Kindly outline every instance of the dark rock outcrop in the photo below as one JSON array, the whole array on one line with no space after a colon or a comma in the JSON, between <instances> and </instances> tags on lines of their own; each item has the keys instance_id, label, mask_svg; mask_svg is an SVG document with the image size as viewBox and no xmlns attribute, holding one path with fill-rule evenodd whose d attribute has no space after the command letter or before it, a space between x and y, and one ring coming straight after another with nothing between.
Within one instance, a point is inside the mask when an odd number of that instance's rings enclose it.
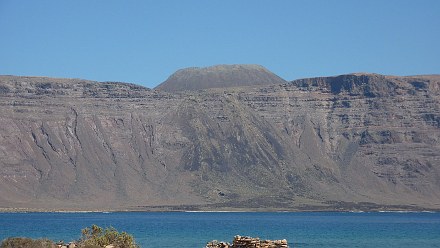
<instances>
[{"instance_id":1,"label":"dark rock outcrop","mask_svg":"<svg viewBox=\"0 0 440 248\"><path fill-rule=\"evenodd\" d=\"M260 65L218 65L214 66L201 68L196 67L183 69L179 70L170 76L167 80L156 87L155 89L171 92L201 90L201 89L220 88L250 86L256 86L287 83L286 81Z\"/></svg>"},{"instance_id":2,"label":"dark rock outcrop","mask_svg":"<svg viewBox=\"0 0 440 248\"><path fill-rule=\"evenodd\" d=\"M212 209L236 209L333 210L440 209L440 115L439 76L395 77L363 74L302 80L256 87L241 87L170 93L152 90L131 84L117 83L100 83L85 80L0 76L0 208L81 209L189 210Z\"/></svg>"},{"instance_id":3,"label":"dark rock outcrop","mask_svg":"<svg viewBox=\"0 0 440 248\"><path fill-rule=\"evenodd\" d=\"M350 74L331 77L324 77L301 79L292 81L292 84L304 89L316 89L338 95L341 94L347 94L351 96L380 97L413 94L417 91L430 90L437 93L440 86L438 80L438 76L432 75L406 77L386 76L378 74L356 73L354 74Z\"/></svg>"}]
</instances>

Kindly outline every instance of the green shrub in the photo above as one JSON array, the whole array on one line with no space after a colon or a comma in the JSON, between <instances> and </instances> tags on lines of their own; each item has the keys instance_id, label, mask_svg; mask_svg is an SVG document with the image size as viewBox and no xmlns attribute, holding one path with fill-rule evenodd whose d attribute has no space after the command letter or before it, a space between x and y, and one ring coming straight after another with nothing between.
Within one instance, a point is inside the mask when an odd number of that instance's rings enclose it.
<instances>
[{"instance_id":1,"label":"green shrub","mask_svg":"<svg viewBox=\"0 0 440 248\"><path fill-rule=\"evenodd\" d=\"M90 228L86 228L82 230L82 236L79 242L79 247L84 248L93 248L104 247L108 245L114 245L115 248L140 248L135 242L133 236L125 232L119 233L116 229L112 227L104 229L96 225L92 225Z\"/></svg>"}]
</instances>

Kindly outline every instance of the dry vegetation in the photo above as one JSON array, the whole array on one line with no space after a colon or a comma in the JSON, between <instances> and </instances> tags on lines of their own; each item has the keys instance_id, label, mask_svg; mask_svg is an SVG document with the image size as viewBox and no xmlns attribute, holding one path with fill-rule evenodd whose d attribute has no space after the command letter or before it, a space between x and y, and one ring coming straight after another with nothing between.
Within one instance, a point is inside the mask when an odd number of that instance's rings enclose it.
<instances>
[{"instance_id":1,"label":"dry vegetation","mask_svg":"<svg viewBox=\"0 0 440 248\"><path fill-rule=\"evenodd\" d=\"M67 247L90 248L140 248L135 242L133 236L125 232L118 232L115 228L111 227L104 229L96 225L92 225L90 228L88 227L82 230L82 236L80 240L76 242L72 242L76 245L69 246L64 244L56 244L52 241L47 239L34 239L18 237L9 238L5 240L1 243L0 248L44 248Z\"/></svg>"}]
</instances>

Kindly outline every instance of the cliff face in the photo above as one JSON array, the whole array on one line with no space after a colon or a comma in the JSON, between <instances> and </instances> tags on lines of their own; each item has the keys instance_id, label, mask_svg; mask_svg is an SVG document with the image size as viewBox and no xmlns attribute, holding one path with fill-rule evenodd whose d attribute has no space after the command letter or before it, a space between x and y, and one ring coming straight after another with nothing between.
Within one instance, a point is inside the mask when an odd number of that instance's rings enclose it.
<instances>
[{"instance_id":1,"label":"cliff face","mask_svg":"<svg viewBox=\"0 0 440 248\"><path fill-rule=\"evenodd\" d=\"M158 207L165 206L183 209L265 208L270 209L368 209L386 206L393 208L425 208L440 209L440 76L393 77L371 74L353 74L336 77L304 79L282 84L272 84L255 88L228 88L180 93L150 90L136 85L117 83L100 83L82 80L0 76L0 207L66 208L73 209Z\"/></svg>"}]
</instances>

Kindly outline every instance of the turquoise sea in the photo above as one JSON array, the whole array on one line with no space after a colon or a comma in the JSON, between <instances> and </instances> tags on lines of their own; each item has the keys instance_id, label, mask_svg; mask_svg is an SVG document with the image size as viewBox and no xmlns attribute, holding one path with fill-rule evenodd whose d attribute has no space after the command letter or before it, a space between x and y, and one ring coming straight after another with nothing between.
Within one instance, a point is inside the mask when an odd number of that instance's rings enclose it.
<instances>
[{"instance_id":1,"label":"turquoise sea","mask_svg":"<svg viewBox=\"0 0 440 248\"><path fill-rule=\"evenodd\" d=\"M112 226L119 230L133 234L138 244L144 248L163 247L202 248L207 242L215 239L231 242L233 237L238 234L269 239L288 239L290 247L318 247L322 248L361 247L389 248L400 247L440 247L440 213L364 213L302 212L298 213L282 212L259 213L249 212L244 213L228 212L113 212L109 213L0 213L0 240L13 236L22 236L36 238L46 237L55 241L61 240L68 241L79 239L82 228L96 224L102 226Z\"/></svg>"}]
</instances>

